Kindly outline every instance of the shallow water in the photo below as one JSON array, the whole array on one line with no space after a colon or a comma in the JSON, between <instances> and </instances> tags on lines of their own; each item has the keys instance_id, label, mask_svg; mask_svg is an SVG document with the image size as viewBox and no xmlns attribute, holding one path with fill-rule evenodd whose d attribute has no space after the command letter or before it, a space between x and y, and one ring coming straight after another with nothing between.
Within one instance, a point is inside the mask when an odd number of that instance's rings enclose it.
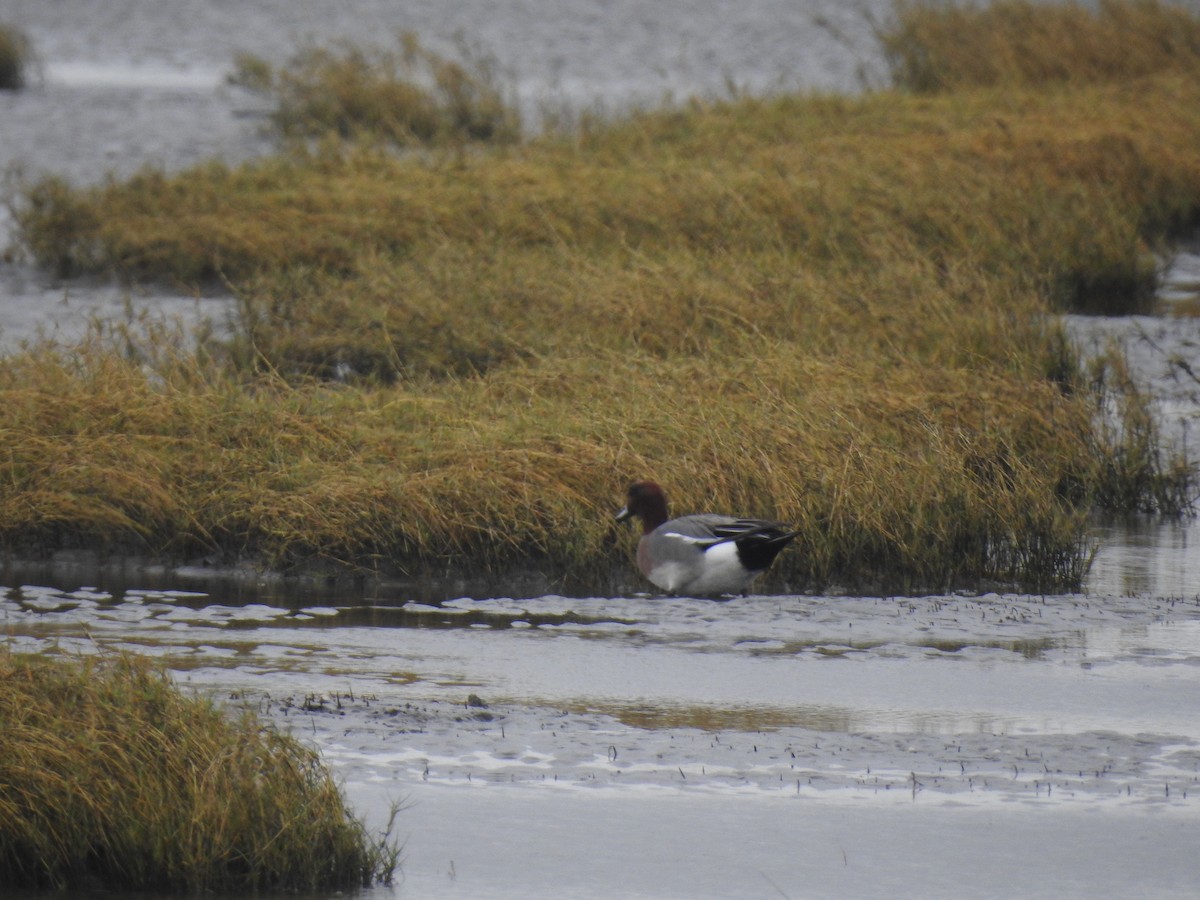
<instances>
[{"instance_id":1,"label":"shallow water","mask_svg":"<svg viewBox=\"0 0 1200 900\"><path fill-rule=\"evenodd\" d=\"M1200 877L1193 832L1200 805L1200 552L1189 524L1147 522L1097 526L1098 556L1081 595L960 595L914 598L796 596L743 598L724 603L684 599L541 596L539 591L472 592L458 585L335 585L130 565L116 570L65 559L50 567L0 566L0 627L11 648L87 654L125 648L163 658L183 685L251 706L318 746L343 779L355 808L376 826L402 801L397 837L406 842L401 882L367 895L432 897L1193 896ZM491 3L162 0L4 0L0 18L24 27L45 60L45 81L27 92L0 95L0 161L89 183L150 164L174 169L214 156L236 162L266 151L258 100L220 83L239 49L282 60L307 36L363 38L407 27L437 47L459 32L486 45L513 74L524 107L609 105L725 91L725 83L852 89L872 60L861 13L835 2L691 4L685 17L666 5L518 0ZM0 265L0 350L46 333L69 342L93 314L108 320L163 310L188 322L223 316L228 302L50 281L22 266ZM1200 407L1185 368L1200 340L1187 320L1072 321L1081 346L1123 340L1182 443ZM1200 268L1181 256L1171 289L1186 298Z\"/></svg>"},{"instance_id":2,"label":"shallow water","mask_svg":"<svg viewBox=\"0 0 1200 900\"><path fill-rule=\"evenodd\" d=\"M959 595L915 598L754 596L725 602L641 597L452 600L437 606L393 597L326 596L256 603L193 590L62 588L25 584L0 594L0 622L12 649L86 653L126 648L165 659L182 684L252 707L320 747L363 816L381 823L391 802L407 802L398 833L406 842L405 884L413 896L729 896L808 895L815 872L834 894L917 886L928 896L1007 894L986 881L965 889L944 867L973 860L985 839L1002 858L1020 855L1033 887L1061 895L1060 870L1095 841L1155 834L1154 857L1178 849L1170 864L1151 870L1128 848L1119 891L1182 892L1200 876L1187 829L1163 827L1200 814L1200 597ZM959 835L933 865L893 868L940 833ZM1105 895L1115 876L1111 860L1099 869L1071 873L1072 879ZM1048 814L1079 832L1060 836ZM829 822L840 823L835 851ZM546 841L531 857L528 840Z\"/></svg>"}]
</instances>

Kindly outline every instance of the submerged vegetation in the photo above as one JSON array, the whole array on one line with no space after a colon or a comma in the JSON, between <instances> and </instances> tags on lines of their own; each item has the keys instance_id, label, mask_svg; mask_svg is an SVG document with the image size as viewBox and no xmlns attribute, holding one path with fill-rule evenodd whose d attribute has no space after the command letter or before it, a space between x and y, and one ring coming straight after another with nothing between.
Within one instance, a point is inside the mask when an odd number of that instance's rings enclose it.
<instances>
[{"instance_id":1,"label":"submerged vegetation","mask_svg":"<svg viewBox=\"0 0 1200 900\"><path fill-rule=\"evenodd\" d=\"M1194 470L1157 444L1144 399L1081 367L1050 312L1145 310L1152 303L1160 249L1200 218L1200 121L1176 113L1200 105L1200 79L1187 37L1200 20L1162 4L1143 2L1088 8L999 3L988 9L903 5L881 35L899 87L854 97L786 96L695 102L510 143L397 153L397 135L317 115L297 133L353 135L353 141L304 145L236 169L217 163L78 190L54 179L26 186L12 202L25 250L62 274L113 271L129 279L228 284L239 300L233 338L197 348L96 338L76 348L41 347L0 361L1 542L24 552L63 545L298 564L321 560L412 571L538 568L558 578L625 572L632 538L610 522L628 480L651 476L667 485L679 511L723 507L795 522L802 535L771 576L795 587L835 583L917 589L997 579L1047 587L1077 584L1087 563L1085 520L1093 506L1178 512L1192 501ZM963 74L949 50L1027 29L1029 17L1055 34L1016 55L1044 52L1067 64L1095 43L1128 66L1106 78ZM277 87L293 79L316 97L328 60L350 60L359 86L371 87L375 56L317 54L291 74L242 63L242 78ZM1116 15L1139 35L1185 23L1166 65L1149 39L1113 50L1102 24Z\"/></svg>"},{"instance_id":2,"label":"submerged vegetation","mask_svg":"<svg viewBox=\"0 0 1200 900\"><path fill-rule=\"evenodd\" d=\"M397 855L385 838L375 841L351 814L337 785L314 751L246 716L232 721L210 702L185 696L152 664L130 656L63 661L0 650L0 883L5 889L124 890L186 893L329 890L390 882Z\"/></svg>"}]
</instances>

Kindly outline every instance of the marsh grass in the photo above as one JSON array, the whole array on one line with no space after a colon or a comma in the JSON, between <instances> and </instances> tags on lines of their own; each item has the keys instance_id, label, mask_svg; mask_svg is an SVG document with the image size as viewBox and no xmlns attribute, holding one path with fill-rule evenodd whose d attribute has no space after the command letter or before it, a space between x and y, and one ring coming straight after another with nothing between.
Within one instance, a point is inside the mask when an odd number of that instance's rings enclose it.
<instances>
[{"instance_id":1,"label":"marsh grass","mask_svg":"<svg viewBox=\"0 0 1200 900\"><path fill-rule=\"evenodd\" d=\"M1080 494L1096 481L1089 449L1090 410L1047 381L1036 388L1002 368L940 367L925 375L882 359L847 361L811 358L784 341L755 337L716 369L700 358L599 350L507 365L483 376L351 389L261 375L249 392L227 374L159 363L155 368L83 347L52 360L45 352L9 362L0 392L7 405L9 490L0 502L4 544L29 550L74 545L158 554L222 554L287 566L321 560L435 575L469 565L492 573L532 566L551 574L607 579L634 537L611 521L625 474L669 468L675 509L734 508L791 519L801 531L800 551L781 560L779 576L793 585L850 584L943 585L983 578L1066 584L1079 577Z\"/></svg>"},{"instance_id":2,"label":"marsh grass","mask_svg":"<svg viewBox=\"0 0 1200 900\"><path fill-rule=\"evenodd\" d=\"M153 172L85 190L46 180L17 192L13 211L26 251L59 271L116 271L131 279L226 283L239 299L235 336L226 343L127 358L122 343L95 338L75 349L38 348L0 362L1 541L33 551L67 545L296 565L318 560L411 572L528 570L598 579L627 568L634 535L612 526L613 508L633 476L664 481L677 512L725 509L795 521L802 538L780 559L774 577L793 586L866 585L918 590L997 580L1041 587L1077 585L1089 555L1082 536L1093 504L1178 511L1192 484L1189 464L1157 451L1144 397L1129 391L1102 401L1050 316L1063 309L1134 312L1152 304L1160 246L1195 223L1200 212L1200 120L1176 113L1200 106L1200 78L1178 69L1132 79L959 89L926 96L891 90L858 97L787 96L692 103L468 154L453 151L400 155L363 142L292 152L233 169L216 163L171 176ZM989 20L947 13L971 38ZM1118 419L1097 417L1098 403L1114 406Z\"/></svg>"},{"instance_id":3,"label":"marsh grass","mask_svg":"<svg viewBox=\"0 0 1200 900\"><path fill-rule=\"evenodd\" d=\"M1039 88L1058 81L1079 85L1110 81L1125 81L1165 71L1196 73L1200 66L1200 21L1187 6L1155 0L1101 0L1097 5L1075 2L1039 3L1028 0L1003 0L987 4L909 2L901 0L889 21L876 29L894 84L918 92L952 91L975 87L1003 85Z\"/></svg>"},{"instance_id":4,"label":"marsh grass","mask_svg":"<svg viewBox=\"0 0 1200 900\"><path fill-rule=\"evenodd\" d=\"M312 46L299 51L283 66L276 68L257 56L243 54L237 60L229 81L268 96L277 104L271 118L276 132L285 139L337 137L386 142L398 145L441 145L471 142L506 143L520 138L520 119L515 105L506 94L496 59L460 40L457 60L425 48L413 33L401 33L395 47L362 48L348 43L331 47Z\"/></svg>"},{"instance_id":5,"label":"marsh grass","mask_svg":"<svg viewBox=\"0 0 1200 900\"><path fill-rule=\"evenodd\" d=\"M160 669L134 656L58 660L4 651L0 659L0 886L15 888L193 893L328 890L390 882L397 854L386 838L373 839L350 813L336 783L315 752L247 715L232 719L208 701L183 695Z\"/></svg>"},{"instance_id":6,"label":"marsh grass","mask_svg":"<svg viewBox=\"0 0 1200 900\"><path fill-rule=\"evenodd\" d=\"M0 22L0 90L16 90L26 86L33 62L31 45L24 33L11 26Z\"/></svg>"},{"instance_id":7,"label":"marsh grass","mask_svg":"<svg viewBox=\"0 0 1200 900\"><path fill-rule=\"evenodd\" d=\"M1131 375L1124 355L1118 349L1111 348L1090 361L1088 368L1091 391L1096 403L1097 441L1101 461L1097 492L1098 505L1106 511L1125 514L1150 513L1178 516L1193 509L1200 494L1200 485L1195 468L1180 455L1162 447L1160 429L1144 390Z\"/></svg>"},{"instance_id":8,"label":"marsh grass","mask_svg":"<svg viewBox=\"0 0 1200 900\"><path fill-rule=\"evenodd\" d=\"M172 177L148 171L125 182L77 191L52 178L18 190L11 203L23 247L40 262L64 273L112 269L132 279L195 282L232 280L305 268L329 275L366 276L380 261L411 260L457 248L491 257L539 248L558 249L580 267L622 256L627 267L668 252L731 256L773 250L789 254L806 268L835 274L879 266L907 251L949 266L976 263L1003 278L1025 278L1059 305L1084 310L1144 309L1153 293L1156 245L1193 224L1200 171L1192 155L1200 126L1175 112L1200 100L1197 81L1166 77L1157 81L1083 88L1069 93L970 94L921 99L889 94L850 99L797 98L751 99L637 117L572 141L550 138L494 154L399 159L368 149L275 158L232 169L215 163Z\"/></svg>"}]
</instances>

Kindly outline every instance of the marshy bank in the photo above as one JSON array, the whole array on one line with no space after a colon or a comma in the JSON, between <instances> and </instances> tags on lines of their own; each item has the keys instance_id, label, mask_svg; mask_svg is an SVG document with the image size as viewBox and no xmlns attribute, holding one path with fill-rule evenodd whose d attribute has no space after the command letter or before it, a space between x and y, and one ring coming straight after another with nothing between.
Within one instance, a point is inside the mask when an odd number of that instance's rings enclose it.
<instances>
[{"instance_id":1,"label":"marshy bank","mask_svg":"<svg viewBox=\"0 0 1200 900\"><path fill-rule=\"evenodd\" d=\"M354 127L247 164L209 163L177 173L149 171L88 188L51 178L23 185L12 204L21 251L60 274L113 273L134 281L229 288L237 298L232 337L198 342L99 335L69 348L38 346L0 361L5 492L0 498L0 538L11 552L33 554L64 548L305 567L317 563L411 573L537 569L551 578L603 584L627 564L630 540L608 521L629 477L651 475L668 484L678 508L736 508L797 523L799 551L782 559L773 588L874 585L903 591L995 581L1028 587L1077 585L1088 562L1087 520L1094 508L1176 514L1189 508L1195 488L1191 462L1159 441L1156 423L1116 354L1082 365L1054 314L1145 310L1153 303L1160 252L1195 225L1200 203L1199 127L1174 113L1200 100L1195 54L1184 37L1200 29L1194 16L1152 2L1052 9L1005 2L976 13L903 6L881 34L896 86L853 96L798 94L701 100L615 117L598 116L515 143L455 139L412 154ZM963 72L964 59L1053 60L1059 70ZM946 51L1028 34L1031 20L1045 44L954 56ZM1171 40L1118 41L1128 30Z\"/></svg>"}]
</instances>

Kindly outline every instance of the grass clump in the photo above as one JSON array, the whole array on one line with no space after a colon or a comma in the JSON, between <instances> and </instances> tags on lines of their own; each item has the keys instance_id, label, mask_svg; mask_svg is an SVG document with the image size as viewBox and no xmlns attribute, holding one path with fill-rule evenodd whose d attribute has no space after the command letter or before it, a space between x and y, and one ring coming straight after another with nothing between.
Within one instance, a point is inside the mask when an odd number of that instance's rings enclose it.
<instances>
[{"instance_id":1,"label":"grass clump","mask_svg":"<svg viewBox=\"0 0 1200 900\"><path fill-rule=\"evenodd\" d=\"M1033 2L1029 0L1006 0L982 5L949 3L903 2L896 6L893 20L877 31L894 84L917 92L938 92L1001 85L1035 88L1060 81L1080 85L1111 81L1124 81L1166 71L1200 71L1200 23L1192 9L1158 0L1100 0L1099 4Z\"/></svg>"},{"instance_id":2,"label":"grass clump","mask_svg":"<svg viewBox=\"0 0 1200 900\"><path fill-rule=\"evenodd\" d=\"M1200 491L1197 470L1187 460L1164 449L1160 440L1160 425L1151 412L1151 404L1142 387L1136 383L1121 352L1111 348L1091 361L1088 366L1091 394L1095 398L1097 429L1096 440L1101 461L1097 501L1102 509L1119 514L1146 513L1179 516L1191 510Z\"/></svg>"},{"instance_id":3,"label":"grass clump","mask_svg":"<svg viewBox=\"0 0 1200 900\"><path fill-rule=\"evenodd\" d=\"M32 57L31 46L25 34L12 26L0 23L0 90L18 90L26 85Z\"/></svg>"},{"instance_id":4,"label":"grass clump","mask_svg":"<svg viewBox=\"0 0 1200 900\"><path fill-rule=\"evenodd\" d=\"M520 138L520 117L503 90L495 59L462 45L461 60L452 59L425 48L413 33L402 33L396 48L365 49L352 45L304 48L284 66L278 68L254 55L240 55L229 81L272 97L277 106L271 118L277 133L285 139L338 137L382 141L402 146L460 144L466 142L508 143Z\"/></svg>"},{"instance_id":5,"label":"grass clump","mask_svg":"<svg viewBox=\"0 0 1200 900\"><path fill-rule=\"evenodd\" d=\"M134 656L64 661L0 650L0 886L17 888L207 892L304 891L355 887L390 881L397 854L384 841L374 842L349 812L338 787L315 753L293 739L260 725L250 714L233 721L207 701L183 695L161 670Z\"/></svg>"}]
</instances>

